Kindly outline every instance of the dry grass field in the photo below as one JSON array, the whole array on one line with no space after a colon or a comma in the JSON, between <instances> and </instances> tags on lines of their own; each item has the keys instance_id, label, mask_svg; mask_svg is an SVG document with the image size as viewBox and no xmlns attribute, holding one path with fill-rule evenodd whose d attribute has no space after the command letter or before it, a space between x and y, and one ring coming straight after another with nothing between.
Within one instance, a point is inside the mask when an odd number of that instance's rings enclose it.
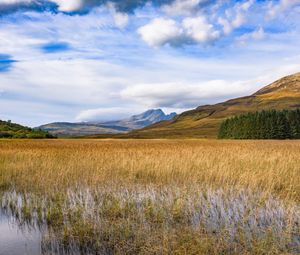
<instances>
[{"instance_id":1,"label":"dry grass field","mask_svg":"<svg viewBox=\"0 0 300 255\"><path fill-rule=\"evenodd\" d=\"M300 254L300 141L229 141L207 140L28 140L0 140L0 201L2 209L14 215L20 224L29 224L47 229L47 243L49 247L73 253L94 254Z\"/></svg>"}]
</instances>

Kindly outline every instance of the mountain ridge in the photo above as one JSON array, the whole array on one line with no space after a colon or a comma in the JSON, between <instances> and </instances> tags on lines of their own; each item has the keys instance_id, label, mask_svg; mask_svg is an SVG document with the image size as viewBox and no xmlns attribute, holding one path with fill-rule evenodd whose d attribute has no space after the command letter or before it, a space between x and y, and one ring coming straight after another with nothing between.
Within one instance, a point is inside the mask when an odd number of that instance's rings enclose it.
<instances>
[{"instance_id":1,"label":"mountain ridge","mask_svg":"<svg viewBox=\"0 0 300 255\"><path fill-rule=\"evenodd\" d=\"M291 109L300 108L300 72L282 78L264 87L251 95L233 99L212 105L203 105L191 110L182 113L170 120L157 123L149 126L140 130L133 131L124 136L128 138L179 138L183 137L192 138L216 138L220 124L226 118L249 112L273 109L281 110L282 109Z\"/></svg>"},{"instance_id":2,"label":"mountain ridge","mask_svg":"<svg viewBox=\"0 0 300 255\"><path fill-rule=\"evenodd\" d=\"M101 134L109 134L107 135L115 134L126 133L133 130L143 128L147 126L164 120L168 120L176 116L176 113L166 114L160 109L150 109L140 114L134 115L128 118L120 120L100 122L101 121L70 123L72 122L55 122L39 126L35 129L40 129L45 130L53 134L61 137L68 136L81 136Z\"/></svg>"}]
</instances>

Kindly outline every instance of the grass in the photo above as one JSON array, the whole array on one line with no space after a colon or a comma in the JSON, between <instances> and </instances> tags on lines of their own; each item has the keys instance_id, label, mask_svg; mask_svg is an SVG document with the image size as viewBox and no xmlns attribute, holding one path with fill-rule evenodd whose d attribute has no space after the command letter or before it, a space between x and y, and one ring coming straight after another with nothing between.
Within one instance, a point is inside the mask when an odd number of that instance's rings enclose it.
<instances>
[{"instance_id":1,"label":"grass","mask_svg":"<svg viewBox=\"0 0 300 255\"><path fill-rule=\"evenodd\" d=\"M64 140L16 141L2 140L0 144L0 181L2 209L14 215L20 224L25 223L47 229L47 245L52 248L54 242L59 249L70 249L73 253L100 254L296 254L300 252L300 141L228 141L206 140Z\"/></svg>"}]
</instances>

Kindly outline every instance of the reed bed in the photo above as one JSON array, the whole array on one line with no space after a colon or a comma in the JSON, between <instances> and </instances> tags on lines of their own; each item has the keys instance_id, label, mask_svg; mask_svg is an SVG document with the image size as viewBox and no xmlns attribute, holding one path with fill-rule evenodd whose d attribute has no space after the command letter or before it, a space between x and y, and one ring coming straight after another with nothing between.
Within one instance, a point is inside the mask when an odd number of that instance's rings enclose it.
<instances>
[{"instance_id":1,"label":"reed bed","mask_svg":"<svg viewBox=\"0 0 300 255\"><path fill-rule=\"evenodd\" d=\"M15 217L19 224L27 224L47 230L48 240L45 247L54 247L58 254L243 254L300 254L300 141L228 141L206 140L79 140L19 141L1 140L0 145L0 168L1 208Z\"/></svg>"}]
</instances>

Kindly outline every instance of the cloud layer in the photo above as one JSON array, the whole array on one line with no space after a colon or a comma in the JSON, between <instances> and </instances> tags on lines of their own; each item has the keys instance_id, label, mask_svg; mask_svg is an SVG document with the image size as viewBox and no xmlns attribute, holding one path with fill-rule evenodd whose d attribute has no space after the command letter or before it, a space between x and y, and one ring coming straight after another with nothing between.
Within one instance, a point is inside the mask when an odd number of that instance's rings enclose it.
<instances>
[{"instance_id":1,"label":"cloud layer","mask_svg":"<svg viewBox=\"0 0 300 255\"><path fill-rule=\"evenodd\" d=\"M26 10L45 11L49 10L57 12L76 13L85 13L93 8L98 7L105 5L113 4L119 12L127 12L129 13L135 10L136 8L141 7L149 3L158 6L172 2L174 0L154 0L150 1L138 0L2 0L0 3L0 13L14 12L20 10Z\"/></svg>"},{"instance_id":2,"label":"cloud layer","mask_svg":"<svg viewBox=\"0 0 300 255\"><path fill-rule=\"evenodd\" d=\"M284 75L300 71L300 19L300 1L275 0L271 1L246 0L238 1L204 0L140 1L52 0L2 0L0 4L1 21L0 28L0 119L9 119L32 126L54 121L70 121L104 119L115 119L141 112L149 108L162 108L167 111L181 111L209 103L213 103L254 92L261 87Z\"/></svg>"}]
</instances>

